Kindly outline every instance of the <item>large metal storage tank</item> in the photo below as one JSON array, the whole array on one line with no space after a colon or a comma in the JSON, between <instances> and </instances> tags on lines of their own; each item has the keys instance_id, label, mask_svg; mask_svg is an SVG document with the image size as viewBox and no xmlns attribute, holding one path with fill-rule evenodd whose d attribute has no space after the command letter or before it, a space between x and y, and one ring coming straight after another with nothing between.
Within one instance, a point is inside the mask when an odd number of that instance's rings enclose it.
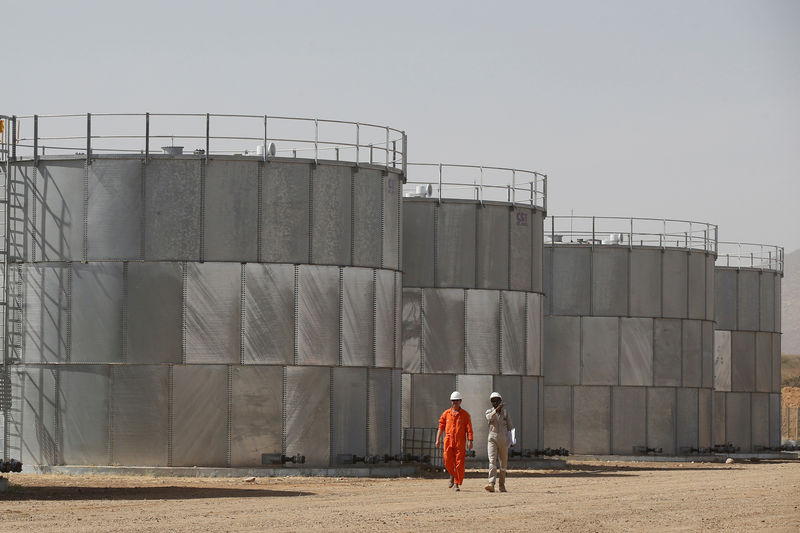
<instances>
[{"instance_id":1,"label":"large metal storage tank","mask_svg":"<svg viewBox=\"0 0 800 533\"><path fill-rule=\"evenodd\" d=\"M305 456L307 467L334 464L338 454L394 454L400 452L400 226L405 135L397 130L363 124L257 116L190 115L200 128L171 123L172 116L142 115L118 122L82 115L79 152L55 148L68 143L63 132L49 134L43 123L59 123L57 118L24 117L36 140L19 140L11 166L11 295L20 310L11 335L19 347L8 352L16 404L10 416L6 449L27 464L190 466L261 466L263 453ZM166 138L201 145L196 151L167 148L165 154L153 152ZM182 135L155 135L157 124L179 128ZM131 148L109 135L130 137Z\"/></svg>"},{"instance_id":2,"label":"large metal storage tank","mask_svg":"<svg viewBox=\"0 0 800 533\"><path fill-rule=\"evenodd\" d=\"M729 443L745 452L757 451L764 448L778 448L781 443L780 413L781 371L781 279L783 275L784 250L780 247L757 244L721 242L715 270L715 314L716 318L714 372L714 439L716 444Z\"/></svg>"},{"instance_id":3,"label":"large metal storage tank","mask_svg":"<svg viewBox=\"0 0 800 533\"><path fill-rule=\"evenodd\" d=\"M714 265L717 227L709 224L667 220L602 217L552 217L546 230L544 272L546 297L544 327L544 438L546 447L563 447L581 454L632 454L635 447L660 448L666 455L711 446L711 416Z\"/></svg>"},{"instance_id":4,"label":"large metal storage tank","mask_svg":"<svg viewBox=\"0 0 800 533\"><path fill-rule=\"evenodd\" d=\"M534 449L542 446L541 418L542 226L545 215L546 176L537 173L510 169L456 165L409 165L410 177L403 200L403 427L436 427L440 414L450 406L449 394L457 388L464 396L463 406L473 417L476 457L485 459L488 429L483 414L490 405L488 399L494 389L501 393L518 430L518 449Z\"/></svg>"}]
</instances>

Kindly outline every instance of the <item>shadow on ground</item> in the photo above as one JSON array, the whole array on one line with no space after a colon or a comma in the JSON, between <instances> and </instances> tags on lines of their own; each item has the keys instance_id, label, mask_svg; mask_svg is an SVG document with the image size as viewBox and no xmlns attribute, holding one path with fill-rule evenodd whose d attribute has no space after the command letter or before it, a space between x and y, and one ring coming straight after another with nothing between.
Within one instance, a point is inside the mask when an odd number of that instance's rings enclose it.
<instances>
[{"instance_id":1,"label":"shadow on ground","mask_svg":"<svg viewBox=\"0 0 800 533\"><path fill-rule=\"evenodd\" d=\"M20 487L12 484L6 492L0 493L0 502L4 501L59 500L63 501L98 500L173 500L196 499L233 498L265 498L309 496L315 493L299 491L286 491L256 488L248 489L223 488L183 487L174 486L156 487L54 487L50 486L34 487Z\"/></svg>"}]
</instances>

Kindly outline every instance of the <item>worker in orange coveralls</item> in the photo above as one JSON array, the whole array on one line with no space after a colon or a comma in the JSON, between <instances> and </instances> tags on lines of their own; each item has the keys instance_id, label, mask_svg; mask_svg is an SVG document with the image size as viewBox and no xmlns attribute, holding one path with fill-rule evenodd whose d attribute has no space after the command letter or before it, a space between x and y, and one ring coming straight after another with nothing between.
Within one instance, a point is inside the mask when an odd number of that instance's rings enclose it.
<instances>
[{"instance_id":1,"label":"worker in orange coveralls","mask_svg":"<svg viewBox=\"0 0 800 533\"><path fill-rule=\"evenodd\" d=\"M455 490L459 491L464 478L466 449L473 449L473 430L469 413L461 408L462 396L460 392L455 391L450 395L451 408L444 411L440 418L436 441L436 448L441 447L441 435L445 433L443 457L445 467L450 474L449 489L455 485Z\"/></svg>"}]
</instances>

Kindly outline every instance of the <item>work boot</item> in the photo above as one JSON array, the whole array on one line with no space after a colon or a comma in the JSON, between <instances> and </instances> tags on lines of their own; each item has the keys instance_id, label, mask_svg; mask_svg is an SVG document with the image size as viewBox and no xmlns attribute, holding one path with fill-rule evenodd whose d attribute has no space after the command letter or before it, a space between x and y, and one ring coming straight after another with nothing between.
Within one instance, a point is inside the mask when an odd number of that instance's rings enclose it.
<instances>
[{"instance_id":1,"label":"work boot","mask_svg":"<svg viewBox=\"0 0 800 533\"><path fill-rule=\"evenodd\" d=\"M486 491L491 492L495 492L495 488L494 483L489 483L484 487Z\"/></svg>"},{"instance_id":2,"label":"work boot","mask_svg":"<svg viewBox=\"0 0 800 533\"><path fill-rule=\"evenodd\" d=\"M458 492L460 491L460 487L457 483L455 486L455 491Z\"/></svg>"},{"instance_id":3,"label":"work boot","mask_svg":"<svg viewBox=\"0 0 800 533\"><path fill-rule=\"evenodd\" d=\"M454 485L454 477L452 476L450 476L448 488L452 488Z\"/></svg>"},{"instance_id":4,"label":"work boot","mask_svg":"<svg viewBox=\"0 0 800 533\"><path fill-rule=\"evenodd\" d=\"M500 472L499 475L499 491L502 492L507 492L505 485L506 472Z\"/></svg>"}]
</instances>

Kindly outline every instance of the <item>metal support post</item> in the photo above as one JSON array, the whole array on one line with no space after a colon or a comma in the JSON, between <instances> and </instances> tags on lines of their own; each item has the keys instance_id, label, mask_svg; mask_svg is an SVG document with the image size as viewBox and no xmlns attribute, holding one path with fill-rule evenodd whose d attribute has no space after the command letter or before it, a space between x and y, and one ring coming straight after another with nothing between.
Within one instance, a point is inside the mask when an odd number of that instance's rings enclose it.
<instances>
[{"instance_id":1,"label":"metal support post","mask_svg":"<svg viewBox=\"0 0 800 533\"><path fill-rule=\"evenodd\" d=\"M86 118L87 116L86 135L86 161L87 165L91 163L91 113L87 113Z\"/></svg>"},{"instance_id":2,"label":"metal support post","mask_svg":"<svg viewBox=\"0 0 800 533\"><path fill-rule=\"evenodd\" d=\"M205 149L205 159L207 163L210 151L210 114L206 113L206 125L205 144L206 148Z\"/></svg>"},{"instance_id":3,"label":"metal support post","mask_svg":"<svg viewBox=\"0 0 800 533\"><path fill-rule=\"evenodd\" d=\"M34 166L38 166L38 115L34 115Z\"/></svg>"},{"instance_id":4,"label":"metal support post","mask_svg":"<svg viewBox=\"0 0 800 533\"><path fill-rule=\"evenodd\" d=\"M150 113L146 111L145 116L145 162L149 161L149 153L150 131Z\"/></svg>"}]
</instances>

